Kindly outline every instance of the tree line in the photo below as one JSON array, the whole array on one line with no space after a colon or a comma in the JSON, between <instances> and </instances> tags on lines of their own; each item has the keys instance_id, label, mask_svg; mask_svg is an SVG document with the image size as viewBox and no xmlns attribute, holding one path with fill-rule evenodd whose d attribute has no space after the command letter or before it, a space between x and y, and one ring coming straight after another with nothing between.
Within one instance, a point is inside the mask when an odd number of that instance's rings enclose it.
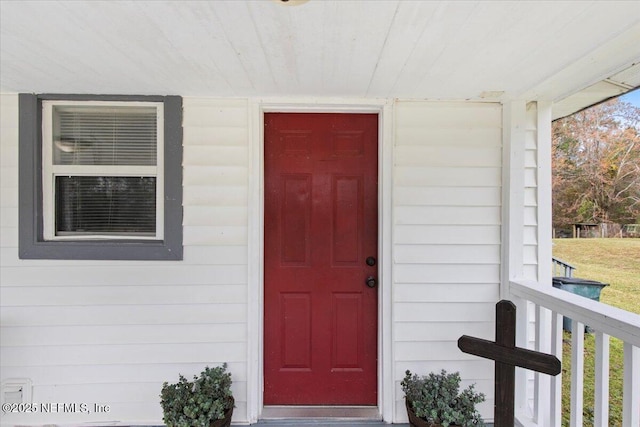
<instances>
[{"instance_id":1,"label":"tree line","mask_svg":"<svg viewBox=\"0 0 640 427\"><path fill-rule=\"evenodd\" d=\"M618 99L614 99L555 121L552 126L552 151L553 223L555 228L566 228L575 223L608 223L625 224L640 223L640 108Z\"/></svg>"}]
</instances>

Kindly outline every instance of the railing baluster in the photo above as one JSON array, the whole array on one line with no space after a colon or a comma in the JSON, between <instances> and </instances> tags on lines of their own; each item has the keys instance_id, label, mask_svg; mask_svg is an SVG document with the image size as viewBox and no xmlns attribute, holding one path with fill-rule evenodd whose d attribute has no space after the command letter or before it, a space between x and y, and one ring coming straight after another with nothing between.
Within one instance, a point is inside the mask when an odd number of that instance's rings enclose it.
<instances>
[{"instance_id":1,"label":"railing baluster","mask_svg":"<svg viewBox=\"0 0 640 427\"><path fill-rule=\"evenodd\" d=\"M562 417L562 372L560 374L550 379L550 410L549 425L552 427L561 427ZM551 342L551 354L555 355L562 363L563 351L563 333L562 329L563 315L552 311Z\"/></svg>"},{"instance_id":2,"label":"railing baluster","mask_svg":"<svg viewBox=\"0 0 640 427\"><path fill-rule=\"evenodd\" d=\"M606 427L610 424L608 423L609 413L609 352L609 335L596 330L595 335L595 344L596 348L595 359L595 391L594 414L594 427Z\"/></svg>"},{"instance_id":3,"label":"railing baluster","mask_svg":"<svg viewBox=\"0 0 640 427\"><path fill-rule=\"evenodd\" d=\"M550 376L536 372L534 375L534 406L533 410L534 416L534 421L539 425L548 426L550 421L550 402L548 397L548 393L550 389ZM550 332L551 318L551 314L549 310L537 304L535 306L535 350L546 354L551 351L551 337Z\"/></svg>"},{"instance_id":4,"label":"railing baluster","mask_svg":"<svg viewBox=\"0 0 640 427\"><path fill-rule=\"evenodd\" d=\"M625 341L624 346L624 370L623 413L623 427L636 427L640 425L640 349Z\"/></svg>"},{"instance_id":5,"label":"railing baluster","mask_svg":"<svg viewBox=\"0 0 640 427\"><path fill-rule=\"evenodd\" d=\"M584 324L573 319L571 335L572 333L571 382L571 402L570 427L583 427L583 388L584 382L583 378L584 370Z\"/></svg>"}]
</instances>

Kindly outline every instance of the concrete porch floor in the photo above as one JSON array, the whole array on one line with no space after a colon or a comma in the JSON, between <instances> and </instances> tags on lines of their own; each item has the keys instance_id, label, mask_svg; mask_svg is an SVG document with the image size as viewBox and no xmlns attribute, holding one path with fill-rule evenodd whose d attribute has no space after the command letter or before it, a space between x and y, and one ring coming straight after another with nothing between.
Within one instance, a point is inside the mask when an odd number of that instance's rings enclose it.
<instances>
[{"instance_id":1,"label":"concrete porch floor","mask_svg":"<svg viewBox=\"0 0 640 427\"><path fill-rule=\"evenodd\" d=\"M349 421L339 420L334 421L320 420L299 419L297 420L262 420L251 426L266 427L290 427L294 426L329 427L348 427L352 426L357 427L383 427L387 426L394 427L409 427L409 424L387 424L381 421L361 421L353 420ZM494 427L494 423L485 423L485 427Z\"/></svg>"},{"instance_id":2,"label":"concrete porch floor","mask_svg":"<svg viewBox=\"0 0 640 427\"><path fill-rule=\"evenodd\" d=\"M253 424L254 426L271 427L283 427L302 426L325 427L346 427L350 426L359 427L381 427L385 426L404 427L409 427L409 424L387 424L381 421L370 421L348 420L332 420L294 419L289 420L261 420L257 424Z\"/></svg>"},{"instance_id":3,"label":"concrete porch floor","mask_svg":"<svg viewBox=\"0 0 640 427\"><path fill-rule=\"evenodd\" d=\"M333 420L294 419L289 420L262 420L251 426L268 427L290 427L294 426L329 427L347 427L351 426L358 427L382 427L386 426L395 427L409 427L408 423L400 424L387 424L381 421L340 420ZM485 423L485 427L493 427L494 423Z\"/></svg>"}]
</instances>

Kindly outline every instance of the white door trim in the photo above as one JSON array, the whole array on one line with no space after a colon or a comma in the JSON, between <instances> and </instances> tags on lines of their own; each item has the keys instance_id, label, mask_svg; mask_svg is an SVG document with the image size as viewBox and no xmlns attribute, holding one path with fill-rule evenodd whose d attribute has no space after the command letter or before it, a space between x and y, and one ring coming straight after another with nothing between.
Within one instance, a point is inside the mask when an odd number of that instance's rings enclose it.
<instances>
[{"instance_id":1,"label":"white door trim","mask_svg":"<svg viewBox=\"0 0 640 427\"><path fill-rule=\"evenodd\" d=\"M264 133L264 112L314 112L379 113L378 182L379 193L378 212L379 223L378 238L379 251L378 354L378 409L384 422L392 422L394 415L395 385L393 379L392 318L391 314L392 300L391 284L392 248L391 236L392 220L391 200L393 155L393 100L309 99L275 99L271 100L257 99L249 101L249 115L250 131L248 144L249 150L248 286L247 391L247 418L250 423L255 423L262 417L263 405L263 346L264 234Z\"/></svg>"}]
</instances>

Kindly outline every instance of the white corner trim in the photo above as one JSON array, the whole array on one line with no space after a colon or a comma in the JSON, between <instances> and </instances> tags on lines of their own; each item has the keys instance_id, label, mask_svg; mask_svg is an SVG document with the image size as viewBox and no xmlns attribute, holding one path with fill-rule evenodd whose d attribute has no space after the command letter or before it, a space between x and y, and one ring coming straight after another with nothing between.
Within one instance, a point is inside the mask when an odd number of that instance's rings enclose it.
<instances>
[{"instance_id":1,"label":"white corner trim","mask_svg":"<svg viewBox=\"0 0 640 427\"><path fill-rule=\"evenodd\" d=\"M248 120L250 128L248 134L249 178L248 198L247 203L249 207L248 212L248 300L247 367L247 420L252 424L258 421L262 407L263 375L263 275L264 262L263 229L263 217L264 209L263 196L264 192L263 171L263 112L259 102L249 101L248 106Z\"/></svg>"},{"instance_id":2,"label":"white corner trim","mask_svg":"<svg viewBox=\"0 0 640 427\"><path fill-rule=\"evenodd\" d=\"M551 260L552 256L551 239L553 230L552 223L552 103L544 101L537 101L536 141L537 163L537 208L538 212L537 241L538 263L538 281L552 287L552 265L546 260Z\"/></svg>"},{"instance_id":3,"label":"white corner trim","mask_svg":"<svg viewBox=\"0 0 640 427\"><path fill-rule=\"evenodd\" d=\"M509 297L508 291L510 280L521 277L523 272L524 206L524 171L526 116L526 101L516 100L503 104L503 142L502 187L502 258L500 299L504 299Z\"/></svg>"}]
</instances>

